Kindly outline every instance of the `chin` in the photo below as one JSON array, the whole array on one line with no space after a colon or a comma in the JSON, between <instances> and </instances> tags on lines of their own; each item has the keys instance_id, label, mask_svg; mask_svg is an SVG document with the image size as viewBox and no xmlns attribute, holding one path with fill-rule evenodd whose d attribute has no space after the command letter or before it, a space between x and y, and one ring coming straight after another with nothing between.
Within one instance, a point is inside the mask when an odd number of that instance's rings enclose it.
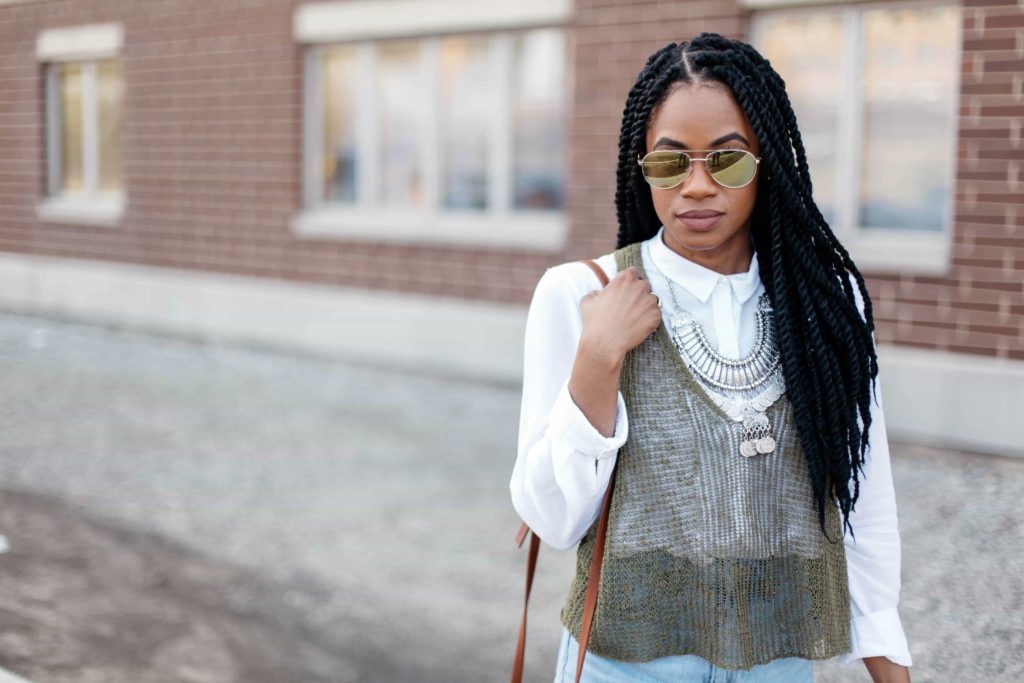
<instances>
[{"instance_id":1,"label":"chin","mask_svg":"<svg viewBox=\"0 0 1024 683\"><path fill-rule=\"evenodd\" d=\"M674 242L692 251L708 251L720 248L736 237L742 230L728 230L719 225L708 231L693 231L684 226L675 227L671 230L666 227L666 233Z\"/></svg>"},{"instance_id":2,"label":"chin","mask_svg":"<svg viewBox=\"0 0 1024 683\"><path fill-rule=\"evenodd\" d=\"M715 249L723 245L727 240L723 239L717 230L705 232L699 232L687 231L680 234L676 232L672 232L672 239L687 249L694 251L702 251Z\"/></svg>"}]
</instances>

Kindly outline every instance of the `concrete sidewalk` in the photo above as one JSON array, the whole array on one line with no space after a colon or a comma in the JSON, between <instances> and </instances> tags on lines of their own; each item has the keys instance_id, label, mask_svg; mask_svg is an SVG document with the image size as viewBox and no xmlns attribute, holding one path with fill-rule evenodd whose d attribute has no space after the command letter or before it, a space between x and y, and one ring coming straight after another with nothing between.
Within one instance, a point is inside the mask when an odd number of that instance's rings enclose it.
<instances>
[{"instance_id":1,"label":"concrete sidewalk","mask_svg":"<svg viewBox=\"0 0 1024 683\"><path fill-rule=\"evenodd\" d=\"M19 510L38 497L122 538L112 555L157 552L142 539L160 539L211 571L188 573L176 597L186 603L201 594L224 625L234 618L281 639L279 650L263 648L256 637L239 636L238 662L260 655L296 667L288 652L316 651L319 664L267 680L470 683L507 680L521 607L525 554L512 543L518 524L506 489L515 455L519 389L405 373L266 351L201 344L15 315L0 315L0 348L6 390L0 404L6 430L0 442L0 509ZM1024 645L1024 532L1019 503L1024 497L1024 461L893 445L893 466L903 539L903 620L914 658L913 681L1024 681L1020 652ZM103 589L66 573L67 590L91 594L94 602L57 599L34 569L47 561L42 549L23 556L23 569L12 573L0 554L0 591L54 617L14 641L39 654L18 659L18 667L5 657L9 616L0 616L0 664L37 682L86 683L84 672L76 678L75 648L62 647L63 662L51 666L43 655L55 640L63 610L76 603L103 610ZM527 681L550 681L558 642L558 612L573 571L574 552L543 548L531 606ZM135 681L255 681L228 667L217 669L195 664L187 677L151 677ZM817 665L819 682L869 681L864 668ZM233 571L250 590L240 613L224 583ZM23 543L0 516L0 531L11 537L12 557ZM132 648L124 648L117 662L131 672ZM133 630L131 619L123 619L112 630Z\"/></svg>"}]
</instances>

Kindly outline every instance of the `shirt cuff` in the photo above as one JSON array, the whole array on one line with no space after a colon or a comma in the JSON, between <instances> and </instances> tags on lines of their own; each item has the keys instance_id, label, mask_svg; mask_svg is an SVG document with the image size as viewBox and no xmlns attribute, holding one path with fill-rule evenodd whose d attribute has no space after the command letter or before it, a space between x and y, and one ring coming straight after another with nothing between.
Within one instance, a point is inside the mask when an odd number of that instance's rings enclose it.
<instances>
[{"instance_id":1,"label":"shirt cuff","mask_svg":"<svg viewBox=\"0 0 1024 683\"><path fill-rule=\"evenodd\" d=\"M570 396L567 379L561 389L550 414L549 425L552 437L564 441L575 451L597 459L607 458L615 455L625 442L628 435L628 423L625 404L621 391L617 392L616 424L612 437L605 437L593 426Z\"/></svg>"},{"instance_id":2,"label":"shirt cuff","mask_svg":"<svg viewBox=\"0 0 1024 683\"><path fill-rule=\"evenodd\" d=\"M840 664L851 665L864 657L884 656L897 664L909 667L912 663L906 638L896 608L890 608L857 617L851 618L851 652L837 657Z\"/></svg>"}]
</instances>

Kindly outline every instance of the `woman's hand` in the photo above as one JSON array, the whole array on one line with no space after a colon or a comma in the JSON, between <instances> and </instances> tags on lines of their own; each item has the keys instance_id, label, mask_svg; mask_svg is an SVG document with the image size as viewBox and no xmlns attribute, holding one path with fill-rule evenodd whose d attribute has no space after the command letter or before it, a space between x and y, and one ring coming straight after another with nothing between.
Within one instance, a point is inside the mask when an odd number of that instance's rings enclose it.
<instances>
[{"instance_id":1,"label":"woman's hand","mask_svg":"<svg viewBox=\"0 0 1024 683\"><path fill-rule=\"evenodd\" d=\"M568 388L573 400L594 427L604 436L612 437L616 422L617 395L621 370L626 353L637 346L658 327L662 319L657 297L651 293L649 282L641 278L637 267L631 267L619 272L603 289L586 294L580 301L583 328Z\"/></svg>"},{"instance_id":2,"label":"woman's hand","mask_svg":"<svg viewBox=\"0 0 1024 683\"><path fill-rule=\"evenodd\" d=\"M581 344L585 344L594 349L602 349L615 358L621 360L627 352L639 345L658 327L662 319L657 297L652 294L649 282L641 277L639 268L632 266L616 274L606 287L585 295L580 302L583 325Z\"/></svg>"},{"instance_id":3,"label":"woman's hand","mask_svg":"<svg viewBox=\"0 0 1024 683\"><path fill-rule=\"evenodd\" d=\"M884 656L876 656L874 657L864 657L863 661L874 683L910 683L909 672L907 667L896 664Z\"/></svg>"}]
</instances>

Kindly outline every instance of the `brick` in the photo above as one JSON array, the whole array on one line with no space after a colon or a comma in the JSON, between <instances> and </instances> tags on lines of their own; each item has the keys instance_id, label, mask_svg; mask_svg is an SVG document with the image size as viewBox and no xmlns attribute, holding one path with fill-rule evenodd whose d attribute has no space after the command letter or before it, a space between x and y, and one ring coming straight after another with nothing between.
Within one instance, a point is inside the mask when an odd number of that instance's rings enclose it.
<instances>
[{"instance_id":1,"label":"brick","mask_svg":"<svg viewBox=\"0 0 1024 683\"><path fill-rule=\"evenodd\" d=\"M962 47L965 52L972 51L1005 50L1011 50L1016 48L1016 38L1012 35L1005 35L1001 37L995 37L985 33L983 37L973 38L966 38L963 40Z\"/></svg>"},{"instance_id":2,"label":"brick","mask_svg":"<svg viewBox=\"0 0 1024 683\"><path fill-rule=\"evenodd\" d=\"M980 81L978 82L966 82L961 84L960 89L961 93L966 96L990 94L999 94L1012 95L1012 83L988 83ZM969 97L966 99L973 99Z\"/></svg>"},{"instance_id":3,"label":"brick","mask_svg":"<svg viewBox=\"0 0 1024 683\"><path fill-rule=\"evenodd\" d=\"M997 58L993 55L986 56L984 67L984 71L988 73L1007 72L1014 74L1019 74L1024 66L1024 59L1020 58L1015 48L1009 57L1003 58Z\"/></svg>"},{"instance_id":4,"label":"brick","mask_svg":"<svg viewBox=\"0 0 1024 683\"><path fill-rule=\"evenodd\" d=\"M1015 6L1018 4L1018 0L961 0L962 7L973 8L977 8Z\"/></svg>"},{"instance_id":5,"label":"brick","mask_svg":"<svg viewBox=\"0 0 1024 683\"><path fill-rule=\"evenodd\" d=\"M979 112L979 116L1004 117L1017 117L1024 116L1024 104L1005 104L1001 105L981 105ZM1019 158L1020 153L1012 158Z\"/></svg>"},{"instance_id":6,"label":"brick","mask_svg":"<svg viewBox=\"0 0 1024 683\"><path fill-rule=\"evenodd\" d=\"M1009 28L1020 28L1024 27L1024 13L1018 10L1004 14L988 14L985 18L984 25L985 29Z\"/></svg>"}]
</instances>

